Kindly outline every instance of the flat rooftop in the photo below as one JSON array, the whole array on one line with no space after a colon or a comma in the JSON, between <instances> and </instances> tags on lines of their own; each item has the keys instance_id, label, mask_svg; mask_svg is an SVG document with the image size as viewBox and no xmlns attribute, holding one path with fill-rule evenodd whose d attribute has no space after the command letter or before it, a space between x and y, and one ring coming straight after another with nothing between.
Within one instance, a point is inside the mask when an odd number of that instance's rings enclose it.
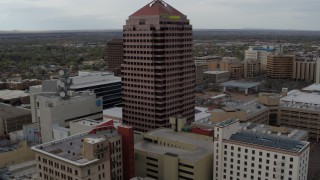
<instances>
[{"instance_id":1,"label":"flat rooftop","mask_svg":"<svg viewBox=\"0 0 320 180\"><path fill-rule=\"evenodd\" d=\"M148 142L149 141L142 141L135 144L135 149L157 154L165 154L169 153L177 155L180 158L196 162L197 161L209 155L212 155L213 151L213 142L199 138L193 134L190 133L176 132L171 129L167 129L165 128L163 129L159 129L148 132L147 135L157 138L167 139L168 140L186 144L190 145L193 147L190 149L184 149L173 147L169 147Z\"/></svg>"},{"instance_id":2,"label":"flat rooftop","mask_svg":"<svg viewBox=\"0 0 320 180\"><path fill-rule=\"evenodd\" d=\"M195 121L198 121L206 118L210 118L211 117L211 113L209 112L207 108L199 107L195 107Z\"/></svg>"},{"instance_id":3,"label":"flat rooftop","mask_svg":"<svg viewBox=\"0 0 320 180\"><path fill-rule=\"evenodd\" d=\"M1 103L0 104L0 117L3 118L10 118L19 116L26 115L30 114L31 116L31 111L27 109L22 108L14 107L13 106Z\"/></svg>"},{"instance_id":4,"label":"flat rooftop","mask_svg":"<svg viewBox=\"0 0 320 180\"><path fill-rule=\"evenodd\" d=\"M268 109L269 108L260 103L256 100L254 100L252 101L240 104L236 106L230 108L233 108L237 110L244 111L248 114L249 118L251 117L249 116L254 116L264 111L267 111Z\"/></svg>"},{"instance_id":5,"label":"flat rooftop","mask_svg":"<svg viewBox=\"0 0 320 180\"><path fill-rule=\"evenodd\" d=\"M313 84L309 86L302 89L302 91L315 92L320 92L320 84Z\"/></svg>"},{"instance_id":6,"label":"flat rooftop","mask_svg":"<svg viewBox=\"0 0 320 180\"><path fill-rule=\"evenodd\" d=\"M297 153L304 149L310 143L303 141L295 140L275 135L270 135L261 133L246 131L240 131L236 133L232 135L231 134L230 140L238 141L251 144L278 149Z\"/></svg>"},{"instance_id":7,"label":"flat rooftop","mask_svg":"<svg viewBox=\"0 0 320 180\"><path fill-rule=\"evenodd\" d=\"M93 72L79 71L79 76L71 77L72 81L73 79L73 83L70 88L71 89L78 89L85 88L89 87L102 85L107 84L117 83L121 83L121 77L117 77L113 75L115 74L108 72Z\"/></svg>"},{"instance_id":8,"label":"flat rooftop","mask_svg":"<svg viewBox=\"0 0 320 180\"><path fill-rule=\"evenodd\" d=\"M280 99L280 105L282 106L295 108L310 109L316 110L320 110L320 94L318 93L310 93L302 92L298 90L293 90L289 92L288 91L288 95Z\"/></svg>"},{"instance_id":9,"label":"flat rooftop","mask_svg":"<svg viewBox=\"0 0 320 180\"><path fill-rule=\"evenodd\" d=\"M195 60L216 60L222 58L219 56L205 56L201 57L195 57Z\"/></svg>"},{"instance_id":10,"label":"flat rooftop","mask_svg":"<svg viewBox=\"0 0 320 180\"><path fill-rule=\"evenodd\" d=\"M91 140L99 142L103 139L118 136L118 134L116 130L111 131L109 130L105 130L103 131L99 131L99 133L95 134L89 134L88 132L65 138L53 141L43 144L32 147L32 149L36 151L58 159L62 161L70 163L78 166L91 164L99 160L100 159L89 160L85 159L82 154L82 147L83 143L82 140L85 139Z\"/></svg>"},{"instance_id":11,"label":"flat rooftop","mask_svg":"<svg viewBox=\"0 0 320 180\"><path fill-rule=\"evenodd\" d=\"M246 89L253 88L258 86L262 83L258 82L254 82L244 81L240 81L230 80L232 81L228 81L226 82L220 83L220 86L227 87L234 87Z\"/></svg>"},{"instance_id":12,"label":"flat rooftop","mask_svg":"<svg viewBox=\"0 0 320 180\"><path fill-rule=\"evenodd\" d=\"M203 73L206 74L214 74L212 75L222 74L229 73L229 71L207 71Z\"/></svg>"},{"instance_id":13,"label":"flat rooftop","mask_svg":"<svg viewBox=\"0 0 320 180\"><path fill-rule=\"evenodd\" d=\"M24 92L26 91L18 90L0 90L0 99L4 100L8 100L15 99L22 97L27 97L30 95L27 93Z\"/></svg>"},{"instance_id":14,"label":"flat rooftop","mask_svg":"<svg viewBox=\"0 0 320 180\"><path fill-rule=\"evenodd\" d=\"M115 117L121 119L122 119L122 107L113 107L115 108L111 108L103 110L103 115Z\"/></svg>"},{"instance_id":15,"label":"flat rooftop","mask_svg":"<svg viewBox=\"0 0 320 180\"><path fill-rule=\"evenodd\" d=\"M308 133L307 131L290 128L284 127L279 127L261 124L251 123L240 123L241 131L250 132L262 133L271 136L281 137L294 140L298 140L300 141L306 139L307 136L308 138Z\"/></svg>"}]
</instances>

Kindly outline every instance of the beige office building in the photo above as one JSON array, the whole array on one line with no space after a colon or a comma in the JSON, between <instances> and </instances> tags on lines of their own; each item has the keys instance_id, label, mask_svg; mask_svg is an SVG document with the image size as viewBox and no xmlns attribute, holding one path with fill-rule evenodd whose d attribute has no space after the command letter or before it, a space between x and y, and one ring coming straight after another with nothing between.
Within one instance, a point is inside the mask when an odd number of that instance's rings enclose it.
<instances>
[{"instance_id":1,"label":"beige office building","mask_svg":"<svg viewBox=\"0 0 320 180\"><path fill-rule=\"evenodd\" d=\"M57 179L80 180L97 180L101 179L120 180L124 179L124 165L126 162L130 162L130 159L124 159L124 154L130 154L129 149L123 149L124 147L122 142L124 137L120 130L116 130L111 127L106 128L96 129L92 131L72 136L62 139L38 145L31 148L34 150L37 163L37 169L38 179ZM123 129L127 129L133 132L132 128L127 127L123 127ZM130 143L133 151L133 144ZM129 169L125 170L129 172Z\"/></svg>"},{"instance_id":2,"label":"beige office building","mask_svg":"<svg viewBox=\"0 0 320 180\"><path fill-rule=\"evenodd\" d=\"M204 83L204 72L206 72L207 68L208 70L207 64L197 64L195 65L196 71L196 85L203 85Z\"/></svg>"},{"instance_id":3,"label":"beige office building","mask_svg":"<svg viewBox=\"0 0 320 180\"><path fill-rule=\"evenodd\" d=\"M260 73L261 75L261 62L257 60L246 60L242 62L243 70L243 78L252 78L258 76Z\"/></svg>"},{"instance_id":4,"label":"beige office building","mask_svg":"<svg viewBox=\"0 0 320 180\"><path fill-rule=\"evenodd\" d=\"M231 79L241 79L243 75L243 67L241 61L236 58L232 57L223 57L221 61L219 63L219 67L221 71L229 71L230 73Z\"/></svg>"},{"instance_id":5,"label":"beige office building","mask_svg":"<svg viewBox=\"0 0 320 180\"><path fill-rule=\"evenodd\" d=\"M213 142L211 137L181 132L177 132L172 129L167 129L163 128L161 129L153 130L143 135L143 140L135 144L135 159L136 175L142 177L147 177L155 179L164 180L212 180L213 159Z\"/></svg>"},{"instance_id":6,"label":"beige office building","mask_svg":"<svg viewBox=\"0 0 320 180\"><path fill-rule=\"evenodd\" d=\"M247 50L245 50L245 60L252 60L260 62L261 67L261 71L266 72L267 70L267 66L268 56L276 54L278 51L276 48L264 46L265 47L249 47L249 49Z\"/></svg>"},{"instance_id":7,"label":"beige office building","mask_svg":"<svg viewBox=\"0 0 320 180\"><path fill-rule=\"evenodd\" d=\"M239 179L240 180L250 179L255 180L263 180L267 179L272 180L282 179L289 180L307 180L310 145L309 142L304 141L307 137L307 132L304 131L291 129L274 127L250 123L242 123L240 124L238 120L230 119L214 125L214 167L213 180Z\"/></svg>"}]
</instances>

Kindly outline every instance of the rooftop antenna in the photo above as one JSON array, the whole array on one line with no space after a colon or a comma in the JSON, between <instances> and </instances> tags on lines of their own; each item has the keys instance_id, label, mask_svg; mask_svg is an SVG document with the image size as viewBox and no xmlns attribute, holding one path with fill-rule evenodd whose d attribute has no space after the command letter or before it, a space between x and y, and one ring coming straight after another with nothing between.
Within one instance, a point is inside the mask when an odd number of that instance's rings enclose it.
<instances>
[{"instance_id":1,"label":"rooftop antenna","mask_svg":"<svg viewBox=\"0 0 320 180\"><path fill-rule=\"evenodd\" d=\"M69 78L69 73L65 70L60 70L59 73L59 80L57 82L58 93L61 98L64 99L68 99L70 98L68 94L69 89L70 91L70 87L72 84L72 79Z\"/></svg>"}]
</instances>

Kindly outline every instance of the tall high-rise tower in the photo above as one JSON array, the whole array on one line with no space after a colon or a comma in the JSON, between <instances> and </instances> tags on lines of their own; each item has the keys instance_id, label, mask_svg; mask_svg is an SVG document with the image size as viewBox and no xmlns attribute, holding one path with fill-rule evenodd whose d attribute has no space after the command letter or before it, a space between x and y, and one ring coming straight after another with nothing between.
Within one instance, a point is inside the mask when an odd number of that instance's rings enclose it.
<instances>
[{"instance_id":1,"label":"tall high-rise tower","mask_svg":"<svg viewBox=\"0 0 320 180\"><path fill-rule=\"evenodd\" d=\"M194 111L195 68L192 53L192 28L186 16L168 4L161 0L154 0L130 16L123 28L124 54L124 61L122 68L123 112L123 123L136 127L135 130L143 132L161 127L169 127L169 117L176 116L186 117L188 123L194 120Z\"/></svg>"}]
</instances>

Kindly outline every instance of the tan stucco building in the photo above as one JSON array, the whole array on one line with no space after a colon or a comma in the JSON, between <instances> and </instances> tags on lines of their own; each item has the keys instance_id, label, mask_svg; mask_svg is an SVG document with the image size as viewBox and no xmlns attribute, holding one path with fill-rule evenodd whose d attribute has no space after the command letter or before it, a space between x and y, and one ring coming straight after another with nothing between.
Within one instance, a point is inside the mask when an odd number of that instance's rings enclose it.
<instances>
[{"instance_id":1,"label":"tan stucco building","mask_svg":"<svg viewBox=\"0 0 320 180\"><path fill-rule=\"evenodd\" d=\"M213 141L212 137L181 132L176 132L172 129L158 129L149 132L143 135L143 140L135 144L135 158L136 176L147 177L162 180L188 179L201 180L212 180L213 160Z\"/></svg>"}]
</instances>

